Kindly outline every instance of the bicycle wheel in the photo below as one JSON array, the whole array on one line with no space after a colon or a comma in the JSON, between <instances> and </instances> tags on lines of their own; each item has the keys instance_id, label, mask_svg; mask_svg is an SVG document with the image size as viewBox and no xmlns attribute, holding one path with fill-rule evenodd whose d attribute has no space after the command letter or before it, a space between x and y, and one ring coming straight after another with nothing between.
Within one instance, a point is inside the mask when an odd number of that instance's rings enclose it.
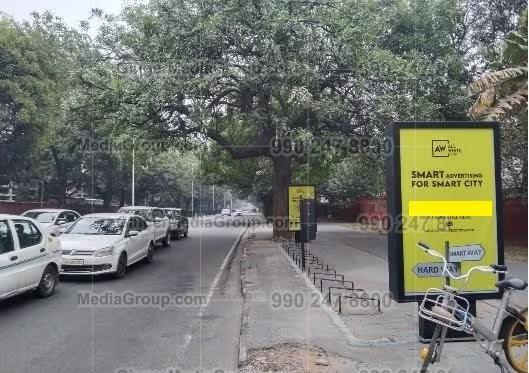
<instances>
[{"instance_id":1,"label":"bicycle wheel","mask_svg":"<svg viewBox=\"0 0 529 373\"><path fill-rule=\"evenodd\" d=\"M520 373L528 373L528 335L527 312L527 308L521 312L521 313L525 319L525 323L522 323L518 320L511 320L507 328L507 332L504 339L503 347L506 358L513 369Z\"/></svg>"},{"instance_id":2,"label":"bicycle wheel","mask_svg":"<svg viewBox=\"0 0 529 373\"><path fill-rule=\"evenodd\" d=\"M438 340L444 327L440 325L436 325L428 349L423 348L421 352L421 358L423 362L420 373L426 373L428 366L432 363L435 358L435 354L438 344Z\"/></svg>"}]
</instances>

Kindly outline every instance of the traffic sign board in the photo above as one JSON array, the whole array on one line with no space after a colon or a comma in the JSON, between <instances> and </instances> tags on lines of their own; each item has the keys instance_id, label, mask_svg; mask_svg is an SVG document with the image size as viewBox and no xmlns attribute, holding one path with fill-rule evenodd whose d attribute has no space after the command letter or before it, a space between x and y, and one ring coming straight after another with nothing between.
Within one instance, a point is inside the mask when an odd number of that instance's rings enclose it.
<instances>
[{"instance_id":1,"label":"traffic sign board","mask_svg":"<svg viewBox=\"0 0 529 373\"><path fill-rule=\"evenodd\" d=\"M448 253L448 261L451 262L474 261L479 261L484 257L485 252L484 248L479 244L473 244L469 245L459 246L450 247Z\"/></svg>"},{"instance_id":2,"label":"traffic sign board","mask_svg":"<svg viewBox=\"0 0 529 373\"><path fill-rule=\"evenodd\" d=\"M429 277L447 277L447 274L443 274L443 265L445 265L441 262L439 263L418 263L413 269L413 271L417 277L422 277L420 278ZM448 263L447 268L453 276L460 276L460 269L458 265L453 263Z\"/></svg>"}]
</instances>

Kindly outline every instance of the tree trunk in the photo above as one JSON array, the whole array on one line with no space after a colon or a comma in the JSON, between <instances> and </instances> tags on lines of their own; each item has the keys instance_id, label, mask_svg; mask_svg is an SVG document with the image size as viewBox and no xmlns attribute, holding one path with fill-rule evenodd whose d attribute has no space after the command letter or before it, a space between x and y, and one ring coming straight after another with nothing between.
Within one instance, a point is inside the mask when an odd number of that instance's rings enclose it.
<instances>
[{"instance_id":1,"label":"tree trunk","mask_svg":"<svg viewBox=\"0 0 529 373\"><path fill-rule=\"evenodd\" d=\"M289 157L283 156L278 156L276 157L272 157L273 169L272 185L273 215L274 220L273 237L275 240L283 238L290 238L291 234L288 230L288 187L291 177L291 161Z\"/></svg>"},{"instance_id":2,"label":"tree trunk","mask_svg":"<svg viewBox=\"0 0 529 373\"><path fill-rule=\"evenodd\" d=\"M66 179L62 178L60 178L58 182L58 192L57 196L58 200L58 204L60 208L65 208L66 202L67 187L67 183Z\"/></svg>"}]
</instances>

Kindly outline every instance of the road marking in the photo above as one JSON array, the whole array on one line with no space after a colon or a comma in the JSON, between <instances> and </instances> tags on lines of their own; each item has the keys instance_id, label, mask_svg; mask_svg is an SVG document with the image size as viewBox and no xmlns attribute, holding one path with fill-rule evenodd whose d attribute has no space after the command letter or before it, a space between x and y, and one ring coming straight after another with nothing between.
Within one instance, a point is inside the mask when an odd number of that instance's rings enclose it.
<instances>
[{"instance_id":1,"label":"road marking","mask_svg":"<svg viewBox=\"0 0 529 373\"><path fill-rule=\"evenodd\" d=\"M206 297L206 302L198 307L199 309L193 320L193 321L185 336L185 341L183 345L178 350L182 352L187 348L191 341L193 337L193 332L207 308L214 293L221 276L229 262L232 255L234 251L240 242L243 236L246 232L248 227L247 223L236 239L230 250L226 256L213 281L210 286L209 290ZM249 219L248 223L251 221Z\"/></svg>"}]
</instances>

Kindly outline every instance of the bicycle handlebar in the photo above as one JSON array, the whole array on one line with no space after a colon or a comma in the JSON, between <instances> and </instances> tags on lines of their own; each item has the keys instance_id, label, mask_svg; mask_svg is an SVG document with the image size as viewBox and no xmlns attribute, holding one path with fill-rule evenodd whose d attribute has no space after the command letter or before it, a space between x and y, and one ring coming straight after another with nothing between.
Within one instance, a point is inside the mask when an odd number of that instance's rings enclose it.
<instances>
[{"instance_id":1,"label":"bicycle handlebar","mask_svg":"<svg viewBox=\"0 0 529 373\"><path fill-rule=\"evenodd\" d=\"M493 264L489 266L476 266L471 268L466 274L458 276L454 276L448 269L448 265L445 257L435 250L430 248L428 245L422 242L418 242L416 245L428 254L440 258L443 262L443 274L446 273L451 278L456 280L468 278L473 271L477 271L497 273L507 273L507 268L505 265L501 265Z\"/></svg>"}]
</instances>

